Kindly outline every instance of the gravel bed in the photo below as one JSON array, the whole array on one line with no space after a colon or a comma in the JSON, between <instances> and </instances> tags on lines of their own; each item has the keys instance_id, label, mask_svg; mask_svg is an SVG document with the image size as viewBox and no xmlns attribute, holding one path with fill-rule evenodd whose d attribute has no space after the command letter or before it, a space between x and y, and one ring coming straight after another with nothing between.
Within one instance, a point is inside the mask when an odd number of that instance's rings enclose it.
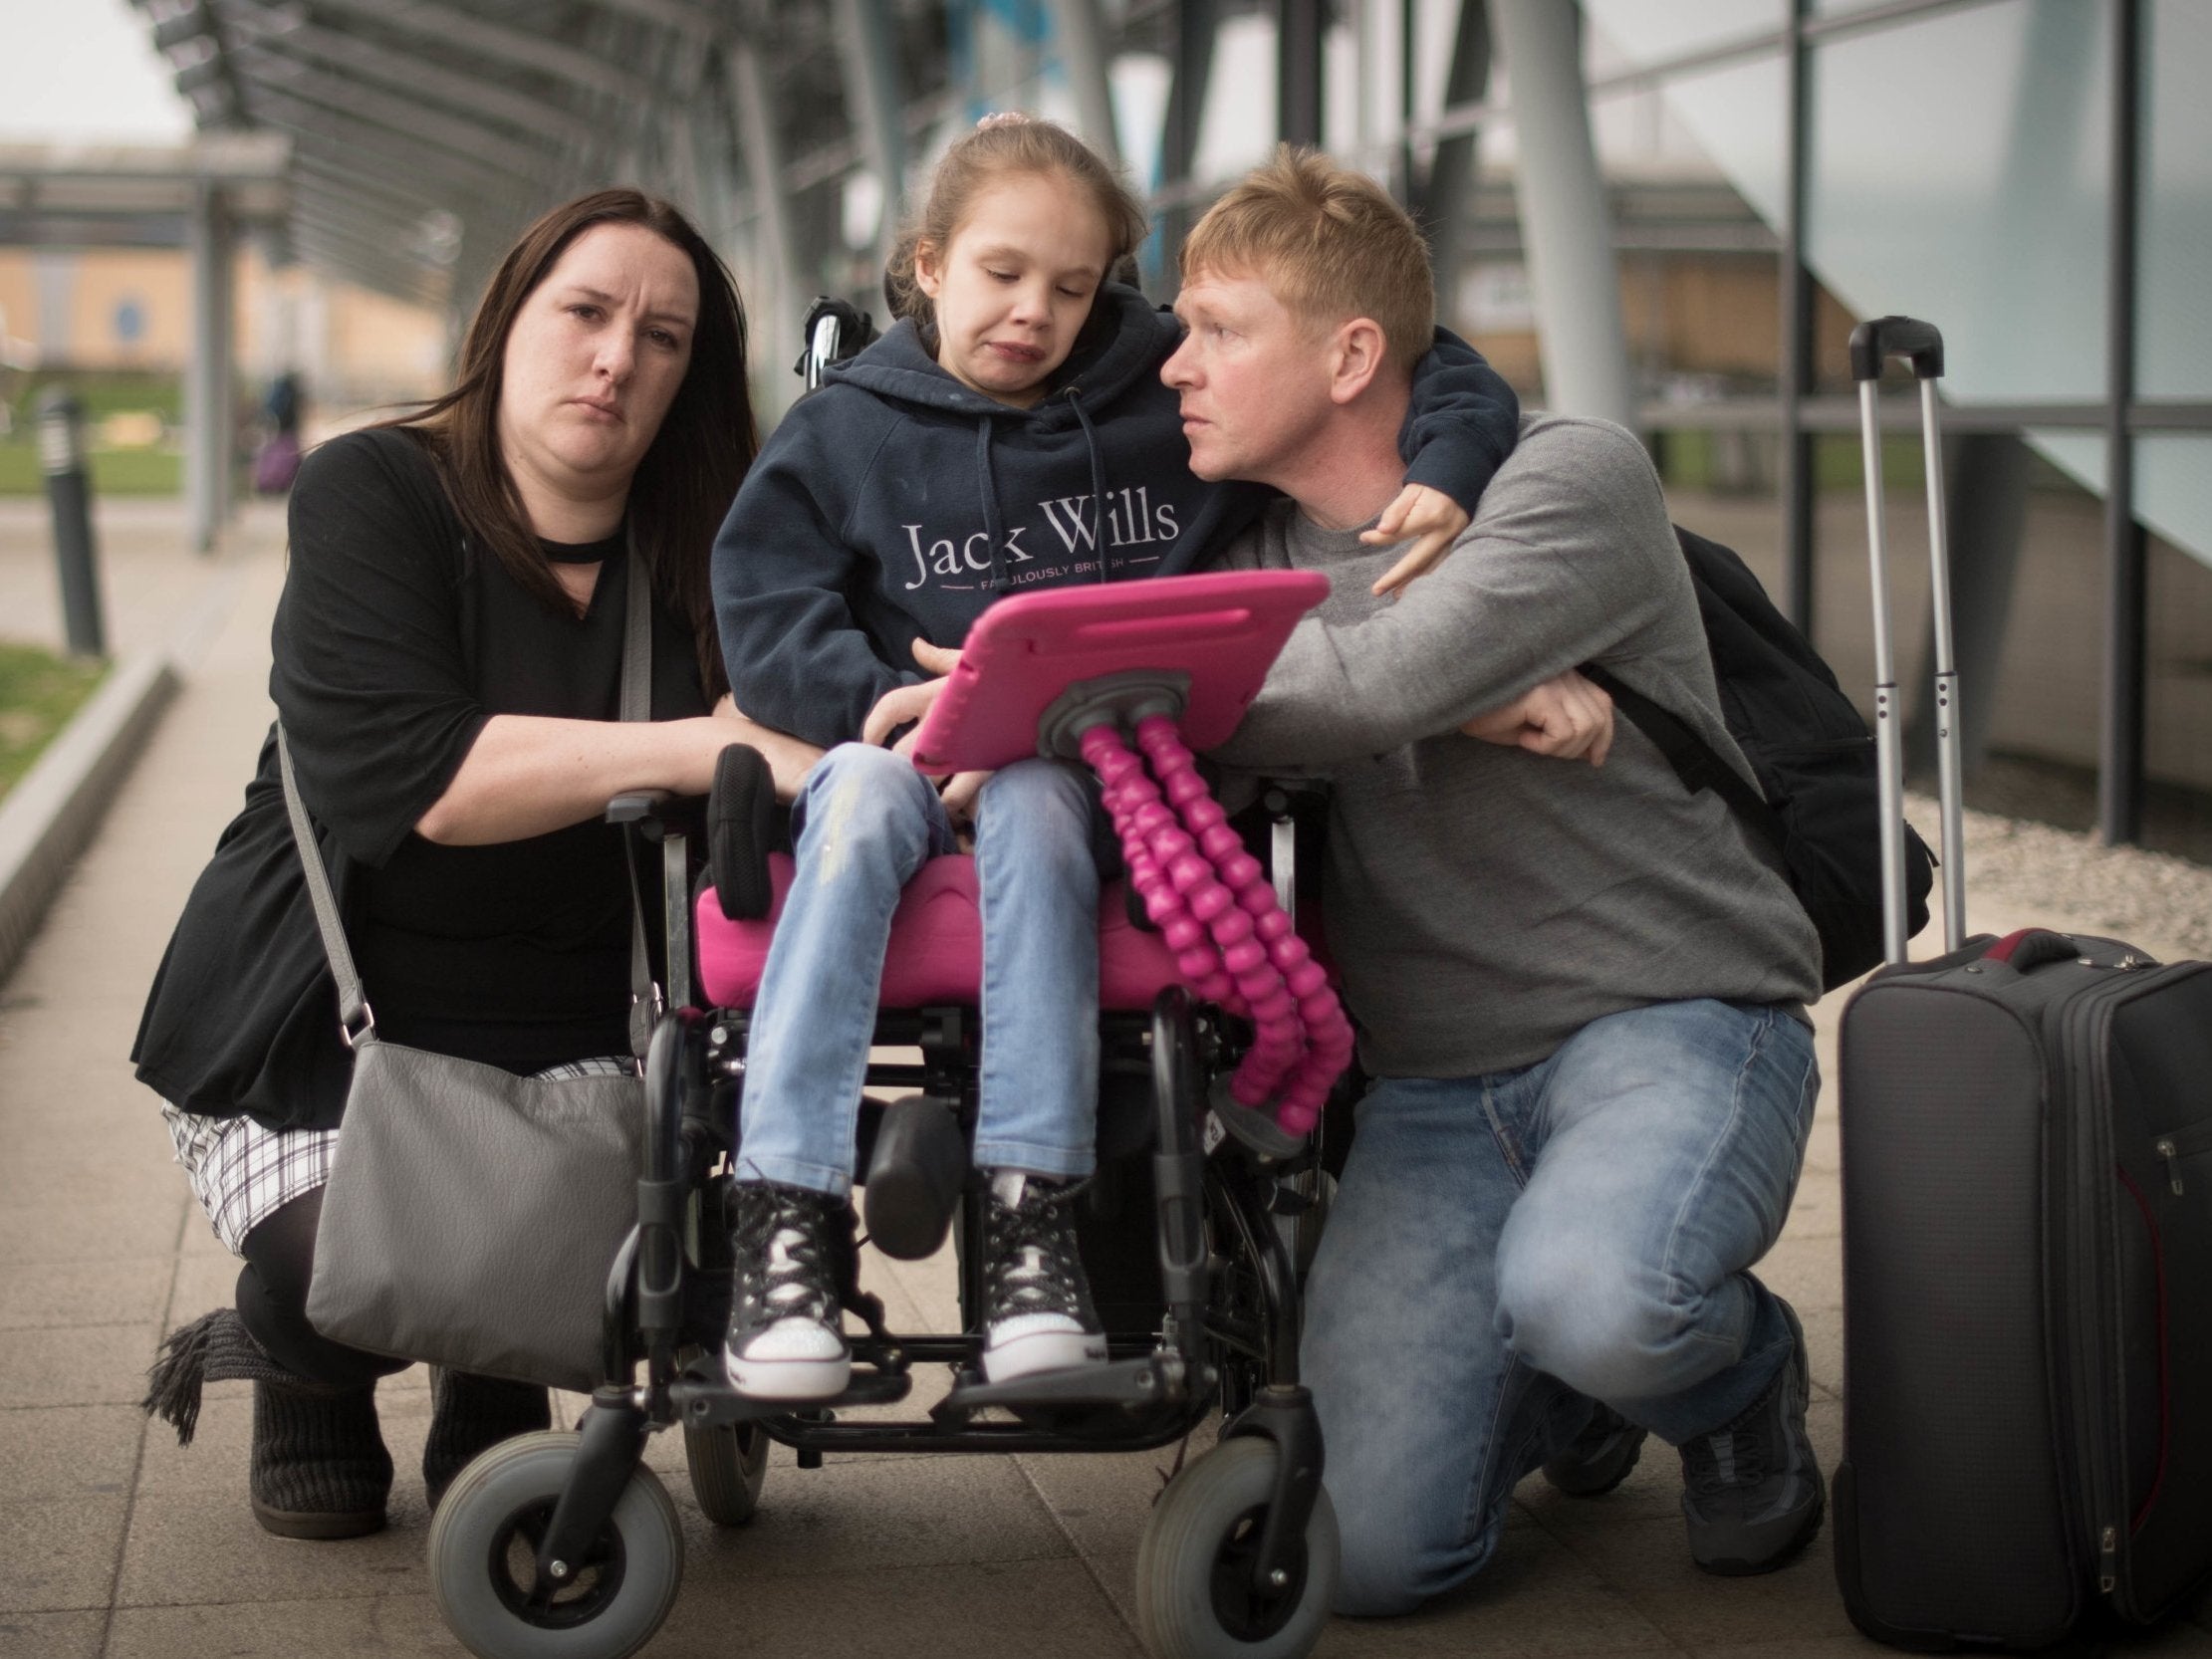
<instances>
[{"instance_id":1,"label":"gravel bed","mask_svg":"<svg viewBox=\"0 0 2212 1659\"><path fill-rule=\"evenodd\" d=\"M1964 815L1971 928L1977 903L1993 903L2034 913L2039 909L2067 916L2076 925L2123 939L2144 939L2195 958L2212 958L2212 868L2158 851L2101 845L2093 836L2035 822L1968 810ZM1933 845L1941 820L1932 797L1907 795L1907 818Z\"/></svg>"}]
</instances>

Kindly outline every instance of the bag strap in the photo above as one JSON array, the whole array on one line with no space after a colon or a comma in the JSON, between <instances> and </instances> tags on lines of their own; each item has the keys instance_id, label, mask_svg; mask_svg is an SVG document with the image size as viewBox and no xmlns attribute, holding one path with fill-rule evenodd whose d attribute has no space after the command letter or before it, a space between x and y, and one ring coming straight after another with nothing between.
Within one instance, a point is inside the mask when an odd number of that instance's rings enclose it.
<instances>
[{"instance_id":1,"label":"bag strap","mask_svg":"<svg viewBox=\"0 0 2212 1659\"><path fill-rule=\"evenodd\" d=\"M318 926L337 988L342 1038L350 1050L373 1038L374 1021L345 933L329 872L299 791L282 720L277 725L278 758L288 815ZM626 603L619 697L619 718L624 721L648 720L651 679L651 626L649 583L631 540L625 561ZM629 1028L633 1057L643 1059L656 1016L657 990L651 981L642 921L631 879L631 1005Z\"/></svg>"},{"instance_id":2,"label":"bag strap","mask_svg":"<svg viewBox=\"0 0 2212 1659\"><path fill-rule=\"evenodd\" d=\"M1595 664L1582 664L1578 671L1608 694L1620 712L1626 715L1659 750L1688 792L1710 788L1741 818L1753 826L1779 852L1785 845L1782 826L1771 805L1729 764L1685 722L1651 698L1624 685L1614 674Z\"/></svg>"}]
</instances>

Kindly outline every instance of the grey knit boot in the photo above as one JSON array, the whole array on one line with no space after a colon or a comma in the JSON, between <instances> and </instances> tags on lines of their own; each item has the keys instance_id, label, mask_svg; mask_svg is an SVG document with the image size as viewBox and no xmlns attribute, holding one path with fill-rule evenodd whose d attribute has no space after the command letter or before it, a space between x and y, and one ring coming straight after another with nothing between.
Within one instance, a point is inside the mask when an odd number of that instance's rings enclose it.
<instances>
[{"instance_id":1,"label":"grey knit boot","mask_svg":"<svg viewBox=\"0 0 2212 1659\"><path fill-rule=\"evenodd\" d=\"M546 1388L432 1366L430 1377L433 1413L423 1455L422 1470L426 1496L433 1511L454 1478L472 1459L503 1440L552 1427L549 1396Z\"/></svg>"},{"instance_id":2,"label":"grey knit boot","mask_svg":"<svg viewBox=\"0 0 2212 1659\"><path fill-rule=\"evenodd\" d=\"M253 1340L234 1309L225 1306L170 1332L148 1374L149 1388L141 1407L174 1425L181 1445L193 1439L205 1381L250 1380L254 1385L253 1431L249 1467L250 1505L262 1528L280 1537L339 1540L381 1530L393 1466L379 1433L371 1385L342 1388L309 1380L283 1367Z\"/></svg>"}]
</instances>

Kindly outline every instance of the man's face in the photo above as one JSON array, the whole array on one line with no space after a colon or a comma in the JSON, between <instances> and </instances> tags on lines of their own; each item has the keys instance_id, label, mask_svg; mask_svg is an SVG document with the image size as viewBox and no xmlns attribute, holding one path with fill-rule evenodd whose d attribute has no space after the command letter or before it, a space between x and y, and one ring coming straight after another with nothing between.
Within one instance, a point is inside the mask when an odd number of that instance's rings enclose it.
<instances>
[{"instance_id":1,"label":"man's face","mask_svg":"<svg viewBox=\"0 0 2212 1659\"><path fill-rule=\"evenodd\" d=\"M1328 337L1287 308L1262 277L1201 270L1184 283L1173 310L1188 331L1182 344L1162 367L1162 380L1180 394L1180 410L1193 473L1205 480L1241 479L1267 483L1291 493L1306 454L1332 411Z\"/></svg>"}]
</instances>

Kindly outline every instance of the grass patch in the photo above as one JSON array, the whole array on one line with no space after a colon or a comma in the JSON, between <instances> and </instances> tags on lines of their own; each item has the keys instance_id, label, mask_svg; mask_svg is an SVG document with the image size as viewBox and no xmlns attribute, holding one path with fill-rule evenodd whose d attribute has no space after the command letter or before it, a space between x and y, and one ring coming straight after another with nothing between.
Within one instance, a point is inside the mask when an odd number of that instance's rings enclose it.
<instances>
[{"instance_id":1,"label":"grass patch","mask_svg":"<svg viewBox=\"0 0 2212 1659\"><path fill-rule=\"evenodd\" d=\"M106 661L68 658L34 645L0 642L0 796L12 789L51 740L83 704L107 672Z\"/></svg>"},{"instance_id":2,"label":"grass patch","mask_svg":"<svg viewBox=\"0 0 2212 1659\"><path fill-rule=\"evenodd\" d=\"M90 456L92 487L96 496L156 496L177 494L181 488L182 457L167 450L94 450ZM27 443L0 443L0 496L43 496L46 487L35 447Z\"/></svg>"}]
</instances>

